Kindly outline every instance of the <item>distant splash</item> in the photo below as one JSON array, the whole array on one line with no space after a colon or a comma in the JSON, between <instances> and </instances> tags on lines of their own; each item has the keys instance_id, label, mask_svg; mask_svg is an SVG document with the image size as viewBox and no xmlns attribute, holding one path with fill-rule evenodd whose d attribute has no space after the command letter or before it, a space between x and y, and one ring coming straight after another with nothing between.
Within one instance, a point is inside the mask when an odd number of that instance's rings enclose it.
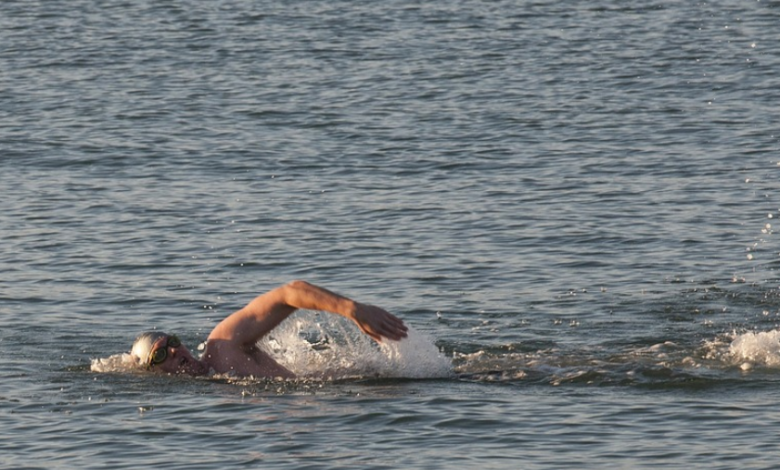
<instances>
[{"instance_id":1,"label":"distant splash","mask_svg":"<svg viewBox=\"0 0 780 470\"><path fill-rule=\"evenodd\" d=\"M757 367L774 368L780 369L780 330L773 330L766 332L744 333L735 337L729 346L728 353L733 365L738 365L743 371L751 370Z\"/></svg>"},{"instance_id":2,"label":"distant splash","mask_svg":"<svg viewBox=\"0 0 780 470\"><path fill-rule=\"evenodd\" d=\"M327 380L337 380L371 378L395 378L416 379L449 378L452 373L451 360L443 355L428 336L410 327L408 337L400 341L385 341L378 344L340 317L326 316L311 312L298 312L261 340L258 345L282 365L293 371L300 379ZM91 371L101 373L137 373L140 369L129 353L119 353L106 358L92 359Z\"/></svg>"}]
</instances>

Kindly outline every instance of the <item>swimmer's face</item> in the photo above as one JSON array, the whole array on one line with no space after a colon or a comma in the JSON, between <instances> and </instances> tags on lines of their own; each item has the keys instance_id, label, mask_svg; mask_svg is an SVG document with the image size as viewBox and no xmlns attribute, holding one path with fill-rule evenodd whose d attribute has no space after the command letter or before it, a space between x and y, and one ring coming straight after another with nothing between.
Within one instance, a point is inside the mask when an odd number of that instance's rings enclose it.
<instances>
[{"instance_id":1,"label":"swimmer's face","mask_svg":"<svg viewBox=\"0 0 780 470\"><path fill-rule=\"evenodd\" d=\"M166 335L156 341L152 347L150 354L150 358L164 358L149 365L149 370L174 374L199 375L205 375L208 371L208 366L193 357L187 348L174 336Z\"/></svg>"}]
</instances>

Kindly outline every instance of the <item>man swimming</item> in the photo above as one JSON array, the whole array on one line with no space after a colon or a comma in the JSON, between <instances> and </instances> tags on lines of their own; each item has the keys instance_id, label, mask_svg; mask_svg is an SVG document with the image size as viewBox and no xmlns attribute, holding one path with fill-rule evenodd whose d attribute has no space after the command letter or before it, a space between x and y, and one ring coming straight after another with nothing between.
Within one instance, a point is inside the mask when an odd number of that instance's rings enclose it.
<instances>
[{"instance_id":1,"label":"man swimming","mask_svg":"<svg viewBox=\"0 0 780 470\"><path fill-rule=\"evenodd\" d=\"M295 374L281 365L257 346L257 341L276 327L297 309L319 310L341 315L355 322L360 330L378 342L387 339L397 341L407 336L407 328L400 319L381 308L357 302L304 281L293 281L257 297L244 307L221 321L211 332L207 339L205 349L200 359L196 359L176 336L160 332L148 332L139 336L133 344L131 354L140 365L152 371L172 374L205 375L211 372L239 376L295 378Z\"/></svg>"}]
</instances>

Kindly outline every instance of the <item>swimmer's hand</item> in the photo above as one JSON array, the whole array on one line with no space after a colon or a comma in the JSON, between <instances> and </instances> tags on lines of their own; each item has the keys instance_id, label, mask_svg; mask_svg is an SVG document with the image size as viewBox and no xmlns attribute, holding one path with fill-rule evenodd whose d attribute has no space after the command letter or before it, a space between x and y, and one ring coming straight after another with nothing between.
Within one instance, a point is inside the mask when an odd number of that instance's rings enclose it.
<instances>
[{"instance_id":1,"label":"swimmer's hand","mask_svg":"<svg viewBox=\"0 0 780 470\"><path fill-rule=\"evenodd\" d=\"M401 319L379 307L354 302L355 307L349 316L358 326L362 332L379 342L384 338L396 341L406 337L408 329Z\"/></svg>"}]
</instances>

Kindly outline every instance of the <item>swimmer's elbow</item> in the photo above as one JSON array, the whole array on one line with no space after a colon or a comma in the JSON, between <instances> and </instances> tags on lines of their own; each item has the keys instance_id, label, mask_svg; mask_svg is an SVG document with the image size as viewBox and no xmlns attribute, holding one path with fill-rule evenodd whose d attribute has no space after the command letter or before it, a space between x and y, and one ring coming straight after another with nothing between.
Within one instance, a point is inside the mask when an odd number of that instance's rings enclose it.
<instances>
[{"instance_id":1,"label":"swimmer's elbow","mask_svg":"<svg viewBox=\"0 0 780 470\"><path fill-rule=\"evenodd\" d=\"M282 286L282 289L294 291L298 291L310 289L313 285L303 280L297 279L288 282Z\"/></svg>"}]
</instances>

